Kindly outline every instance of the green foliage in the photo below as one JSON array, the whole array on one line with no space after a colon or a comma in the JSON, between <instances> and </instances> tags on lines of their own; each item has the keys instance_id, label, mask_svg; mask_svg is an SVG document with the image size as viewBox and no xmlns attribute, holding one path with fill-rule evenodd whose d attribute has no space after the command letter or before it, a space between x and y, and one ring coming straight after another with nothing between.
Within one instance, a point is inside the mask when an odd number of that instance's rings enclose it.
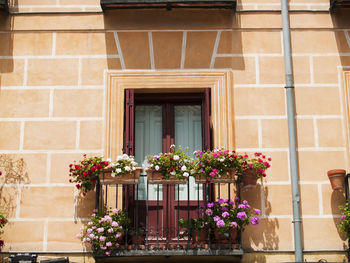
<instances>
[{"instance_id":1,"label":"green foliage","mask_svg":"<svg viewBox=\"0 0 350 263\"><path fill-rule=\"evenodd\" d=\"M205 152L199 150L194 152L197 159L195 163L193 172L195 176L199 175L207 177L208 181L214 178L219 178L227 173L228 169L235 169L239 172L241 172L241 160L244 158L240 155L237 155L234 151L232 152L228 150L221 149L215 149L212 151L203 151Z\"/></svg>"},{"instance_id":2,"label":"green foliage","mask_svg":"<svg viewBox=\"0 0 350 263\"><path fill-rule=\"evenodd\" d=\"M171 175L178 179L182 179L187 178L190 174L192 170L193 166L193 161L187 154L188 149L182 150L181 146L175 150L175 145L171 145L171 152L167 153L160 153L159 155L149 156L147 158L149 165L150 163L150 168L162 173L164 179L169 179Z\"/></svg>"},{"instance_id":3,"label":"green foliage","mask_svg":"<svg viewBox=\"0 0 350 263\"><path fill-rule=\"evenodd\" d=\"M345 203L347 204L339 206L339 208L341 212L341 216L340 221L337 225L340 232L344 232L345 233L347 238L349 239L350 237L350 211L348 202Z\"/></svg>"},{"instance_id":4,"label":"green foliage","mask_svg":"<svg viewBox=\"0 0 350 263\"><path fill-rule=\"evenodd\" d=\"M123 239L123 234L127 232L130 226L130 220L127 215L125 211L114 209L112 211L108 211L104 213L97 212L92 214L87 223L82 229L82 232L77 235L77 238L81 239L83 243L91 247L94 253L110 256L112 251L125 241Z\"/></svg>"},{"instance_id":5,"label":"green foliage","mask_svg":"<svg viewBox=\"0 0 350 263\"><path fill-rule=\"evenodd\" d=\"M110 167L112 168L113 174L111 175L118 176L122 176L128 174L129 174L135 170L137 165L138 164L134 161L134 157L126 154L122 154L124 155L118 156L116 161L110 163Z\"/></svg>"},{"instance_id":6,"label":"green foliage","mask_svg":"<svg viewBox=\"0 0 350 263\"><path fill-rule=\"evenodd\" d=\"M82 190L83 194L85 194L89 191L94 189L96 180L97 180L98 176L109 163L107 161L103 161L101 157L93 157L87 158L85 153L84 155L84 159L78 162L74 162L74 164L69 164L70 170L69 170L71 178L69 181L72 183L75 183L77 188Z\"/></svg>"}]
</instances>

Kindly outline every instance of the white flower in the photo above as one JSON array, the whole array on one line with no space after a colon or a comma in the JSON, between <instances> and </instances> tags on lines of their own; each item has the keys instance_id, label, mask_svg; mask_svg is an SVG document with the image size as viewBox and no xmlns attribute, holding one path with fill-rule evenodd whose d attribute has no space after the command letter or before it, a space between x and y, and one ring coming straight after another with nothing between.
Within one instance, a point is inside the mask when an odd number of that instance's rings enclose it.
<instances>
[{"instance_id":1,"label":"white flower","mask_svg":"<svg viewBox=\"0 0 350 263\"><path fill-rule=\"evenodd\" d=\"M118 161L122 160L122 156L117 156L117 161Z\"/></svg>"},{"instance_id":2,"label":"white flower","mask_svg":"<svg viewBox=\"0 0 350 263\"><path fill-rule=\"evenodd\" d=\"M109 163L113 161L109 158L108 158L105 160L109 162Z\"/></svg>"},{"instance_id":3,"label":"white flower","mask_svg":"<svg viewBox=\"0 0 350 263\"><path fill-rule=\"evenodd\" d=\"M121 173L122 171L122 169L121 168L117 168L116 171L116 173Z\"/></svg>"},{"instance_id":4,"label":"white flower","mask_svg":"<svg viewBox=\"0 0 350 263\"><path fill-rule=\"evenodd\" d=\"M226 159L222 158L218 160L221 162L225 162L223 161Z\"/></svg>"},{"instance_id":5,"label":"white flower","mask_svg":"<svg viewBox=\"0 0 350 263\"><path fill-rule=\"evenodd\" d=\"M182 171L186 171L187 168L184 164L181 168Z\"/></svg>"},{"instance_id":6,"label":"white flower","mask_svg":"<svg viewBox=\"0 0 350 263\"><path fill-rule=\"evenodd\" d=\"M169 173L172 175L175 175L176 173L177 172L173 171Z\"/></svg>"},{"instance_id":7,"label":"white flower","mask_svg":"<svg viewBox=\"0 0 350 263\"><path fill-rule=\"evenodd\" d=\"M111 175L113 177L115 177L116 176L115 172L112 172Z\"/></svg>"},{"instance_id":8,"label":"white flower","mask_svg":"<svg viewBox=\"0 0 350 263\"><path fill-rule=\"evenodd\" d=\"M179 160L181 158L177 155L174 155L173 159L175 160Z\"/></svg>"},{"instance_id":9,"label":"white flower","mask_svg":"<svg viewBox=\"0 0 350 263\"><path fill-rule=\"evenodd\" d=\"M155 170L159 171L157 170L159 170L159 166L157 164L155 167Z\"/></svg>"},{"instance_id":10,"label":"white flower","mask_svg":"<svg viewBox=\"0 0 350 263\"><path fill-rule=\"evenodd\" d=\"M183 175L184 177L188 177L189 175L189 173L188 172L184 172Z\"/></svg>"},{"instance_id":11,"label":"white flower","mask_svg":"<svg viewBox=\"0 0 350 263\"><path fill-rule=\"evenodd\" d=\"M137 169L134 167L131 169L134 171Z\"/></svg>"},{"instance_id":12,"label":"white flower","mask_svg":"<svg viewBox=\"0 0 350 263\"><path fill-rule=\"evenodd\" d=\"M150 167L153 167L153 164L150 164Z\"/></svg>"},{"instance_id":13,"label":"white flower","mask_svg":"<svg viewBox=\"0 0 350 263\"><path fill-rule=\"evenodd\" d=\"M130 171L132 169L128 166L126 166L125 169L126 171Z\"/></svg>"},{"instance_id":14,"label":"white flower","mask_svg":"<svg viewBox=\"0 0 350 263\"><path fill-rule=\"evenodd\" d=\"M137 162L134 162L133 160L132 165L133 166L137 166Z\"/></svg>"},{"instance_id":15,"label":"white flower","mask_svg":"<svg viewBox=\"0 0 350 263\"><path fill-rule=\"evenodd\" d=\"M171 148L175 148L175 145L173 144L169 147Z\"/></svg>"},{"instance_id":16,"label":"white flower","mask_svg":"<svg viewBox=\"0 0 350 263\"><path fill-rule=\"evenodd\" d=\"M125 160L129 160L129 156L127 154L123 154L122 158Z\"/></svg>"}]
</instances>

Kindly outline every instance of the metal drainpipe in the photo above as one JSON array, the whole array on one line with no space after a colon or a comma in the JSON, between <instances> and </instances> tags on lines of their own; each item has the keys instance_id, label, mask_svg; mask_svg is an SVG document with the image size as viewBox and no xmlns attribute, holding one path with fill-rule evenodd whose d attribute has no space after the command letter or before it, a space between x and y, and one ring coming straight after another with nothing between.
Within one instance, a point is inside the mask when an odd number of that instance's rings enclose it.
<instances>
[{"instance_id":1,"label":"metal drainpipe","mask_svg":"<svg viewBox=\"0 0 350 263\"><path fill-rule=\"evenodd\" d=\"M298 166L296 144L295 112L294 85L293 80L293 76L291 52L290 30L288 8L288 0L281 0L281 9L283 28L283 36L284 58L285 69L286 85L287 114L288 120L289 145L290 165L292 195L293 213L294 235L295 261L299 262L303 262L303 255L301 231L300 202L298 175Z\"/></svg>"}]
</instances>

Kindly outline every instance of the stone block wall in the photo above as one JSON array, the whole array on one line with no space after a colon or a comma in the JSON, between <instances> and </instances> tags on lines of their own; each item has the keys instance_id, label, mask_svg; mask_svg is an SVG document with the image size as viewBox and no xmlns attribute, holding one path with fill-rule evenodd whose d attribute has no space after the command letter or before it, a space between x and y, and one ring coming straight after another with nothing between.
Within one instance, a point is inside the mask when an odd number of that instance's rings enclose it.
<instances>
[{"instance_id":1,"label":"stone block wall","mask_svg":"<svg viewBox=\"0 0 350 263\"><path fill-rule=\"evenodd\" d=\"M233 71L234 117L234 136L236 151L250 153L261 151L272 157L272 167L266 179L255 190L243 193L244 197L264 212L260 228L248 228L244 234L243 246L247 250L293 251L292 207L288 152L288 137L284 82L284 65L280 13L266 10L280 9L280 0L255 1L251 0L239 1L238 10L254 10L258 12L239 12L211 10L192 11L180 10L167 11L163 10L111 11L102 14L97 1L45 1L23 0L13 5L13 12L52 12L79 11L80 13L18 15L1 17L0 37L0 152L5 173L0 177L1 191L1 208L8 214L10 223L6 226L4 236L6 244L4 251L81 252L83 247L75 237L83 221L93 208L93 192L83 199L68 181L68 163L82 158L82 154L103 155L105 143L105 126L106 72L118 70L205 70L228 69ZM349 169L348 124L347 96L349 87L344 72L350 71L350 24L345 11L334 14L328 14L329 0L293 1L289 2L293 11L290 16L296 102L299 168L304 249L308 251L339 251L339 259L345 258L341 253L345 239L337 231L335 224L339 219L338 205L344 202L344 193L332 191L326 174L327 170L337 168ZM22 158L24 168L17 167ZM309 10L319 11L308 14Z\"/></svg>"}]
</instances>

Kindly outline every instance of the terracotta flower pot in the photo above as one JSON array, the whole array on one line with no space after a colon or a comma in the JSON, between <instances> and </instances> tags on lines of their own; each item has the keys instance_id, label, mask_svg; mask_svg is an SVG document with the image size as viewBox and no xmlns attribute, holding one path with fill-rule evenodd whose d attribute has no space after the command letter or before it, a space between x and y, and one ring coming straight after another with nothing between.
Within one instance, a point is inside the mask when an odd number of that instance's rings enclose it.
<instances>
[{"instance_id":1,"label":"terracotta flower pot","mask_svg":"<svg viewBox=\"0 0 350 263\"><path fill-rule=\"evenodd\" d=\"M109 167L105 169L99 176L101 184L138 184L139 182L139 180L142 169L142 168L137 167L135 171L133 171L129 174L118 176L112 176L112 169Z\"/></svg>"},{"instance_id":2,"label":"terracotta flower pot","mask_svg":"<svg viewBox=\"0 0 350 263\"><path fill-rule=\"evenodd\" d=\"M217 231L217 229L214 230L214 235L216 243L217 242L224 243L228 243L231 237L231 243L236 243L238 234L238 232L236 228L234 228L228 233L221 233Z\"/></svg>"},{"instance_id":3,"label":"terracotta flower pot","mask_svg":"<svg viewBox=\"0 0 350 263\"><path fill-rule=\"evenodd\" d=\"M204 229L200 229L202 230L197 231L199 230L193 230L192 235L192 243L198 243L198 242L202 244L203 244L207 243L208 239L208 232Z\"/></svg>"},{"instance_id":4,"label":"terracotta flower pot","mask_svg":"<svg viewBox=\"0 0 350 263\"><path fill-rule=\"evenodd\" d=\"M145 241L144 238L144 236L140 236L140 234L136 240L136 235L133 235L131 239L133 245L134 244L143 245Z\"/></svg>"},{"instance_id":5,"label":"terracotta flower pot","mask_svg":"<svg viewBox=\"0 0 350 263\"><path fill-rule=\"evenodd\" d=\"M151 184L187 184L188 180L188 178L185 178L179 179L172 175L168 178L167 179L163 178L163 174L153 169L148 169L147 172L147 179L150 185Z\"/></svg>"},{"instance_id":6,"label":"terracotta flower pot","mask_svg":"<svg viewBox=\"0 0 350 263\"><path fill-rule=\"evenodd\" d=\"M333 170L329 170L327 173L329 179L331 184L332 189L335 190L340 190L344 188L344 183L345 185L344 179L346 172L345 170L341 169L335 169Z\"/></svg>"},{"instance_id":7,"label":"terracotta flower pot","mask_svg":"<svg viewBox=\"0 0 350 263\"><path fill-rule=\"evenodd\" d=\"M210 178L200 174L200 175L195 176L195 179L196 183L204 183L208 182L213 183L234 183L235 181L236 169L232 168L229 168L226 173L219 178L220 177L214 178Z\"/></svg>"},{"instance_id":8,"label":"terracotta flower pot","mask_svg":"<svg viewBox=\"0 0 350 263\"><path fill-rule=\"evenodd\" d=\"M253 169L247 169L249 170L245 170L242 174L242 180L243 186L245 189L254 188L256 187L257 180L258 178L257 171Z\"/></svg>"}]
</instances>

